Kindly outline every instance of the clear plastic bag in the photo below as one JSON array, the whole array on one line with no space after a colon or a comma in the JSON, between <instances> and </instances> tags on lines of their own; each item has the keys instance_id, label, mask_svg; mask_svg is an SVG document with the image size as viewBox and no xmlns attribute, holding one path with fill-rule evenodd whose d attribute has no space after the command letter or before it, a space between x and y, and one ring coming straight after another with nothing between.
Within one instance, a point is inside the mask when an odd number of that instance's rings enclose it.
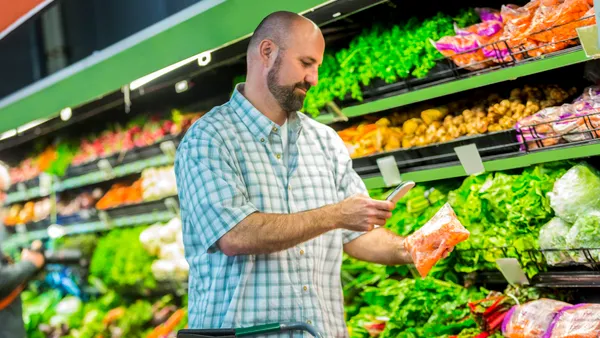
<instances>
[{"instance_id":1,"label":"clear plastic bag","mask_svg":"<svg viewBox=\"0 0 600 338\"><path fill-rule=\"evenodd\" d=\"M570 249L591 249L587 250L594 260L600 259L600 241L600 211L596 210L592 210L585 213L578 217L575 223L571 228L566 237L566 243ZM576 262L585 263L588 261L583 250L571 250L570 255Z\"/></svg>"},{"instance_id":2,"label":"clear plastic bag","mask_svg":"<svg viewBox=\"0 0 600 338\"><path fill-rule=\"evenodd\" d=\"M502 334L508 338L542 338L550 326L557 313L563 308L572 305L564 302L543 298L520 305L516 305L508 312L503 321L502 326Z\"/></svg>"},{"instance_id":3,"label":"clear plastic bag","mask_svg":"<svg viewBox=\"0 0 600 338\"><path fill-rule=\"evenodd\" d=\"M539 112L522 119L516 123L515 128L521 132L517 135L518 141L522 144L527 144L528 149L533 149L552 146L563 142L562 136L553 127L553 121L559 120L562 112L561 107L549 107L539 111ZM526 147L522 146L520 150L524 151Z\"/></svg>"},{"instance_id":4,"label":"clear plastic bag","mask_svg":"<svg viewBox=\"0 0 600 338\"><path fill-rule=\"evenodd\" d=\"M570 224L557 217L554 217L540 229L539 238L539 245L541 249L559 249L563 250L568 249L566 237L570 229ZM548 264L554 265L572 262L572 259L568 251L559 251L555 252L551 251L545 251L544 255Z\"/></svg>"},{"instance_id":5,"label":"clear plastic bag","mask_svg":"<svg viewBox=\"0 0 600 338\"><path fill-rule=\"evenodd\" d=\"M459 243L468 239L470 233L459 221L454 211L447 202L426 224L411 235L406 238L405 243L405 248L410 254L417 269L422 277L426 277L429 272L438 261L443 258L443 255Z\"/></svg>"},{"instance_id":6,"label":"clear plastic bag","mask_svg":"<svg viewBox=\"0 0 600 338\"><path fill-rule=\"evenodd\" d=\"M563 308L555 317L549 329L543 338L596 338L600 336L600 304L577 304L579 305L570 306Z\"/></svg>"},{"instance_id":7,"label":"clear plastic bag","mask_svg":"<svg viewBox=\"0 0 600 338\"><path fill-rule=\"evenodd\" d=\"M487 62L479 43L477 35L473 34L469 34L467 35L446 36L435 42L431 41L435 48L443 55L450 58L457 66L470 70L476 70L483 69L489 66L490 62Z\"/></svg>"},{"instance_id":8,"label":"clear plastic bag","mask_svg":"<svg viewBox=\"0 0 600 338\"><path fill-rule=\"evenodd\" d=\"M574 166L570 169L560 178L555 183L552 191L547 194L550 201L550 205L555 212L557 216L570 223L575 223L578 217L586 213L591 210L600 209L600 177L597 171L586 163L582 163Z\"/></svg>"}]
</instances>

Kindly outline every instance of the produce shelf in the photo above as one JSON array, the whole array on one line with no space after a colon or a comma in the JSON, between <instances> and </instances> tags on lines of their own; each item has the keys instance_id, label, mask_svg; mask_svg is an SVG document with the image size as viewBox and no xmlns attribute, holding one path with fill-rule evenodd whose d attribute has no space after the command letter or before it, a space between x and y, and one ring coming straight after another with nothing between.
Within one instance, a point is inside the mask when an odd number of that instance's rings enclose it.
<instances>
[{"instance_id":1,"label":"produce shelf","mask_svg":"<svg viewBox=\"0 0 600 338\"><path fill-rule=\"evenodd\" d=\"M556 271L542 272L533 277L530 281L530 286L544 288L600 288L600 272L579 270L581 271ZM478 272L474 278L474 282L479 285L505 285L507 282L500 272Z\"/></svg>"},{"instance_id":2,"label":"produce shelf","mask_svg":"<svg viewBox=\"0 0 600 338\"><path fill-rule=\"evenodd\" d=\"M567 50L548 55L543 55L538 59L518 64L514 66L472 75L466 74L468 77L456 80L452 78L438 81L430 84L425 88L388 95L372 101L343 108L342 113L349 118L358 117L431 99L510 80L530 75L587 61L589 60L580 46ZM325 124L330 124L336 121L333 114L323 114L314 119Z\"/></svg>"},{"instance_id":3,"label":"produce shelf","mask_svg":"<svg viewBox=\"0 0 600 338\"><path fill-rule=\"evenodd\" d=\"M482 157L485 170L489 172L523 168L531 165L556 161L582 158L600 155L600 142L594 141L567 144L530 151L529 153L519 153L504 155L493 156L488 159ZM425 182L467 176L464 169L457 160L440 165L425 166L420 168L413 168L401 171L402 179L418 182ZM362 177L368 189L384 188L385 184L382 176L375 174Z\"/></svg>"},{"instance_id":4,"label":"produce shelf","mask_svg":"<svg viewBox=\"0 0 600 338\"><path fill-rule=\"evenodd\" d=\"M117 218L112 220L108 223L97 221L65 226L65 236L79 234L109 230L118 227L134 226L159 222L166 222L170 220L175 216L173 212L167 211L157 211L154 212ZM3 247L10 251L11 250L28 243L37 239L45 239L49 238L47 229L43 229L30 232L18 233L12 236L3 243Z\"/></svg>"},{"instance_id":5,"label":"produce shelf","mask_svg":"<svg viewBox=\"0 0 600 338\"><path fill-rule=\"evenodd\" d=\"M68 178L53 184L53 190L59 192L105 181L116 178L138 173L147 168L168 165L173 163L173 158L166 155L159 155L154 157L145 159L122 165L113 168L113 175L102 171L96 171L84 174L80 176ZM24 191L14 192L7 195L6 201L6 205L42 197L39 186Z\"/></svg>"}]
</instances>

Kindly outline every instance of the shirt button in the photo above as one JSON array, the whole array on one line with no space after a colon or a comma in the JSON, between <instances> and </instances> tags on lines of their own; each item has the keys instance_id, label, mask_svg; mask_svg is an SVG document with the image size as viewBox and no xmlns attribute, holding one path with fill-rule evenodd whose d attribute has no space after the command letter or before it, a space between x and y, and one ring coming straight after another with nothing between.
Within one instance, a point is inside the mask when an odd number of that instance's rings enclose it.
<instances>
[{"instance_id":1,"label":"shirt button","mask_svg":"<svg viewBox=\"0 0 600 338\"><path fill-rule=\"evenodd\" d=\"M281 158L281 154L276 154L276 158L279 159Z\"/></svg>"},{"instance_id":2,"label":"shirt button","mask_svg":"<svg viewBox=\"0 0 600 338\"><path fill-rule=\"evenodd\" d=\"M306 323L310 325L312 324L312 321L311 320L307 320Z\"/></svg>"},{"instance_id":3,"label":"shirt button","mask_svg":"<svg viewBox=\"0 0 600 338\"><path fill-rule=\"evenodd\" d=\"M304 285L306 286L303 286L303 290L306 291L308 291L308 286Z\"/></svg>"},{"instance_id":4,"label":"shirt button","mask_svg":"<svg viewBox=\"0 0 600 338\"><path fill-rule=\"evenodd\" d=\"M305 251L301 249L299 252L300 255L304 255L305 253Z\"/></svg>"},{"instance_id":5,"label":"shirt button","mask_svg":"<svg viewBox=\"0 0 600 338\"><path fill-rule=\"evenodd\" d=\"M291 185L288 185L288 190L291 191L292 189Z\"/></svg>"},{"instance_id":6,"label":"shirt button","mask_svg":"<svg viewBox=\"0 0 600 338\"><path fill-rule=\"evenodd\" d=\"M278 130L278 128L277 127L273 127L272 131L276 133Z\"/></svg>"},{"instance_id":7,"label":"shirt button","mask_svg":"<svg viewBox=\"0 0 600 338\"><path fill-rule=\"evenodd\" d=\"M265 139L263 138L260 139L261 142L265 142Z\"/></svg>"}]
</instances>

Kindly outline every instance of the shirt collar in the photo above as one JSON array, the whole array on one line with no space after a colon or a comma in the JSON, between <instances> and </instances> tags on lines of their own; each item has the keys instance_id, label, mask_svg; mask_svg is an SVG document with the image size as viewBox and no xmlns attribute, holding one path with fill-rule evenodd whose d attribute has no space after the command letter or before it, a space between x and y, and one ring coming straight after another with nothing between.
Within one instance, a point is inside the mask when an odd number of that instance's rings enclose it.
<instances>
[{"instance_id":1,"label":"shirt collar","mask_svg":"<svg viewBox=\"0 0 600 338\"><path fill-rule=\"evenodd\" d=\"M243 123L247 126L250 132L260 140L264 140L264 138L269 136L273 132L279 132L280 126L268 118L252 105L241 92L243 89L244 83L239 83L235 88L230 99L229 103ZM297 112L292 112L288 118L288 127L297 137L302 129L302 123L303 115Z\"/></svg>"}]
</instances>

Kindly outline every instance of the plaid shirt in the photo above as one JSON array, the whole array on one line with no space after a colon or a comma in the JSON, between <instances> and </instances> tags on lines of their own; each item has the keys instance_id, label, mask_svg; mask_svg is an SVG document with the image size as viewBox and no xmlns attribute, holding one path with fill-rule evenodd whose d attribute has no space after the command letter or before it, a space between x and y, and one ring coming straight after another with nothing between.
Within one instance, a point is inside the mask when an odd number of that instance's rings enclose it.
<instances>
[{"instance_id":1,"label":"plaid shirt","mask_svg":"<svg viewBox=\"0 0 600 338\"><path fill-rule=\"evenodd\" d=\"M289 152L288 163L283 163L282 144L279 126L258 111L238 90L238 86L227 103L212 110L195 123L187 133L178 149L175 166L181 207L185 253L190 266L189 291L189 328L211 328L244 327L275 322L306 322L316 326L327 337L347 337L340 276L343 245L362 234L338 229L284 251L271 254L228 257L218 250L216 241L253 212L285 214L301 212L338 202L356 193L367 193L366 187L354 170L346 147L335 131L299 113L292 114L288 119Z\"/></svg>"}]
</instances>

